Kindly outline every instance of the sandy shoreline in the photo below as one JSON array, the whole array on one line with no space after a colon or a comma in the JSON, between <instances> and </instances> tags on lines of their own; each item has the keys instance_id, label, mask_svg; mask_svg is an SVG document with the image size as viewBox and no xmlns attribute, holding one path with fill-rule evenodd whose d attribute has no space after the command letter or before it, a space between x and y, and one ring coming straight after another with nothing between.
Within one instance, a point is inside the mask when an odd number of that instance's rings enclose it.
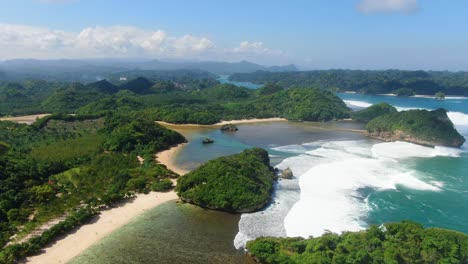
<instances>
[{"instance_id":1,"label":"sandy shoreline","mask_svg":"<svg viewBox=\"0 0 468 264\"><path fill-rule=\"evenodd\" d=\"M43 264L66 263L83 253L87 249L114 231L128 223L133 219L146 211L154 208L166 202L179 198L174 191L164 193L152 192L148 194L138 194L136 198L129 202L123 203L118 207L102 211L97 220L89 224L81 226L78 230L55 242L48 247L43 249L43 253L39 255L27 258L25 263ZM157 154L157 160L161 163L167 166L168 169L172 170L181 175L189 172L179 168L174 165L173 160L175 156L186 144L180 144Z\"/></svg>"},{"instance_id":2,"label":"sandy shoreline","mask_svg":"<svg viewBox=\"0 0 468 264\"><path fill-rule=\"evenodd\" d=\"M178 152L179 152L185 147L187 143L183 143L170 148L170 149L160 152L156 154L156 160L160 163L165 165L168 169L173 171L180 175L183 175L189 172L189 171L182 168L176 166L174 160Z\"/></svg>"},{"instance_id":3,"label":"sandy shoreline","mask_svg":"<svg viewBox=\"0 0 468 264\"><path fill-rule=\"evenodd\" d=\"M217 127L228 124L247 124L252 123L273 122L285 122L288 120L284 118L280 118L276 117L276 118L254 119L244 119L236 120L222 121L215 124L210 125L192 124L178 124L170 123L162 121L156 121L157 123L171 128L175 128L180 127L180 128L191 127L203 127L210 128Z\"/></svg>"},{"instance_id":4,"label":"sandy shoreline","mask_svg":"<svg viewBox=\"0 0 468 264\"><path fill-rule=\"evenodd\" d=\"M82 226L76 231L58 240L48 247L43 249L43 253L39 255L27 258L25 263L42 264L66 263L83 253L87 249L108 235L131 221L131 220L145 212L171 200L176 200L178 197L174 191L171 191L166 193L152 192L148 194L139 194L132 201L124 202L118 207L102 211L99 216L94 222ZM169 169L181 175L185 175L188 171L177 167L174 163L174 159L178 152L185 147L186 143L183 143L156 154L156 160L165 165Z\"/></svg>"},{"instance_id":5,"label":"sandy shoreline","mask_svg":"<svg viewBox=\"0 0 468 264\"><path fill-rule=\"evenodd\" d=\"M44 249L44 253L26 259L27 263L43 264L66 263L82 253L91 246L117 229L123 226L139 215L146 211L166 202L177 199L176 193L172 191L165 193L160 193L152 192L148 194L138 194L134 200L123 204L119 207L113 208L109 210L102 211L98 218L93 223L81 226L78 230L57 241L48 247Z\"/></svg>"},{"instance_id":6,"label":"sandy shoreline","mask_svg":"<svg viewBox=\"0 0 468 264\"><path fill-rule=\"evenodd\" d=\"M4 117L0 118L0 121L9 121L16 122L22 124L26 124L30 125L36 121L37 119L42 118L51 114L37 114L35 115L22 116L12 117Z\"/></svg>"},{"instance_id":7,"label":"sandy shoreline","mask_svg":"<svg viewBox=\"0 0 468 264\"><path fill-rule=\"evenodd\" d=\"M139 215L164 203L178 198L175 192L171 191L166 193L160 193L152 192L149 194L138 194L136 198L129 202L123 203L118 207L103 211L96 220L89 224L83 225L74 232L58 240L43 250L42 254L26 258L26 263L42 264L66 263L83 253L87 249L114 231L123 226ZM183 125L176 125L164 122L157 122L163 125L169 127L185 135L194 129L206 127L207 128L217 127L226 124L236 124L287 121L286 119L278 118L272 118L268 119L253 119L225 121L212 125L197 125L193 124ZM188 171L176 166L174 160L175 156L186 146L186 142L173 147L167 150L158 153L154 156L158 162L164 164L169 169L181 175L185 175Z\"/></svg>"}]
</instances>

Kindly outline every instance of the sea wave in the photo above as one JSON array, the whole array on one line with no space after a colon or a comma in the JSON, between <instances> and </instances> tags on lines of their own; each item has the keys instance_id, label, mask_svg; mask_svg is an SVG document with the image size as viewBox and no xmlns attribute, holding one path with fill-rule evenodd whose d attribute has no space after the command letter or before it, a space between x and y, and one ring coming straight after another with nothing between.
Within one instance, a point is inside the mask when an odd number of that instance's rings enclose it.
<instances>
[{"instance_id":1,"label":"sea wave","mask_svg":"<svg viewBox=\"0 0 468 264\"><path fill-rule=\"evenodd\" d=\"M350 107L360 107L365 108L371 106L372 104L367 102L354 100L343 100L347 106L348 105Z\"/></svg>"},{"instance_id":2,"label":"sea wave","mask_svg":"<svg viewBox=\"0 0 468 264\"><path fill-rule=\"evenodd\" d=\"M278 148L299 154L284 160L276 167L280 169L290 168L296 177L291 180L283 180L278 183L273 203L264 211L251 214L243 214L239 223L239 231L235 240L235 247L240 248L245 246L246 242L260 236L298 236L305 237L322 235L326 230L336 232L360 230L366 228L366 218L369 212L373 207L366 202L366 197L362 194L361 190L369 188L376 191L392 189L396 189L400 186L416 190L437 192L442 190L444 184L401 164L402 159L417 157L455 156L460 154L449 148L430 148L402 142L384 143L374 144L367 140L357 141L333 141L281 147ZM396 150L403 154L397 155Z\"/></svg>"},{"instance_id":3,"label":"sea wave","mask_svg":"<svg viewBox=\"0 0 468 264\"><path fill-rule=\"evenodd\" d=\"M284 221L287 236L298 236L305 237L322 235L327 229L333 232L354 231L363 229L366 225L365 221L369 208L359 191L364 188L371 188L376 190L397 189L398 186L425 191L440 191L443 183L434 184L423 180L417 172L400 165L399 160L412 157L432 157L436 155L442 155L453 156L451 152L446 153L442 151L428 155L434 149L403 142L385 143L370 145L360 141L352 142L334 142L325 145L321 148L306 153L314 157L321 157L319 163L312 167L299 177L299 183L301 192L300 199L289 212ZM394 155L397 148L403 155ZM307 166L305 163L300 166Z\"/></svg>"}]
</instances>

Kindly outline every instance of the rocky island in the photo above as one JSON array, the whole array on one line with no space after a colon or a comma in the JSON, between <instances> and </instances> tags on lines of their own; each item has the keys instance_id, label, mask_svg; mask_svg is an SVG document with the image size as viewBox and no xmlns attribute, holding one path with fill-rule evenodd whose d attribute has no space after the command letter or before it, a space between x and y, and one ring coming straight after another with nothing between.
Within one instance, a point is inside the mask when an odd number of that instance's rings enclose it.
<instances>
[{"instance_id":1,"label":"rocky island","mask_svg":"<svg viewBox=\"0 0 468 264\"><path fill-rule=\"evenodd\" d=\"M195 204L202 207L217 210L240 213L257 211L264 207L270 200L275 176L272 168L269 164L269 159L268 152L260 148L253 148L244 151L239 154L223 157L209 161L195 170L187 174L183 177L179 178L176 191L182 201Z\"/></svg>"},{"instance_id":2,"label":"rocky island","mask_svg":"<svg viewBox=\"0 0 468 264\"><path fill-rule=\"evenodd\" d=\"M366 126L366 135L386 141L404 141L427 146L437 146L460 147L465 141L464 137L460 135L449 118L445 109L438 109L433 111L423 110L412 110L390 113L378 116L370 121Z\"/></svg>"}]
</instances>

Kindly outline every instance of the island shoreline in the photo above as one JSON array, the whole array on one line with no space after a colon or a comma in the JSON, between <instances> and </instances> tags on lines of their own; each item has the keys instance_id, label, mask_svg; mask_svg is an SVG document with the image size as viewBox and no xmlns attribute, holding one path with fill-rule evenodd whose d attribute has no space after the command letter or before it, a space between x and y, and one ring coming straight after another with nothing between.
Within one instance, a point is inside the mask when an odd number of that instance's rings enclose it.
<instances>
[{"instance_id":1,"label":"island shoreline","mask_svg":"<svg viewBox=\"0 0 468 264\"><path fill-rule=\"evenodd\" d=\"M157 123L164 126L171 128L185 128L189 127L212 128L218 127L229 124L251 124L255 123L272 122L287 122L288 120L284 118L275 117L273 118L265 118L261 119L259 118L249 119L245 119L231 120L223 121L213 124L209 125L197 124L179 124L171 123L163 121L154 121Z\"/></svg>"}]
</instances>

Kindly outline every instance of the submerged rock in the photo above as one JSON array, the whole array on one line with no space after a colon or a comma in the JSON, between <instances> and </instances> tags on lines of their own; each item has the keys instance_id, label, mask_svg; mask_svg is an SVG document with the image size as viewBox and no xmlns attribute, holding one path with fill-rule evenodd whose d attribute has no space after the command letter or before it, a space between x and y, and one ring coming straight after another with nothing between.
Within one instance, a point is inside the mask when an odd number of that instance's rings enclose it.
<instances>
[{"instance_id":1,"label":"submerged rock","mask_svg":"<svg viewBox=\"0 0 468 264\"><path fill-rule=\"evenodd\" d=\"M210 138L207 138L203 139L202 143L205 144L210 144L214 143L214 140Z\"/></svg>"}]
</instances>

